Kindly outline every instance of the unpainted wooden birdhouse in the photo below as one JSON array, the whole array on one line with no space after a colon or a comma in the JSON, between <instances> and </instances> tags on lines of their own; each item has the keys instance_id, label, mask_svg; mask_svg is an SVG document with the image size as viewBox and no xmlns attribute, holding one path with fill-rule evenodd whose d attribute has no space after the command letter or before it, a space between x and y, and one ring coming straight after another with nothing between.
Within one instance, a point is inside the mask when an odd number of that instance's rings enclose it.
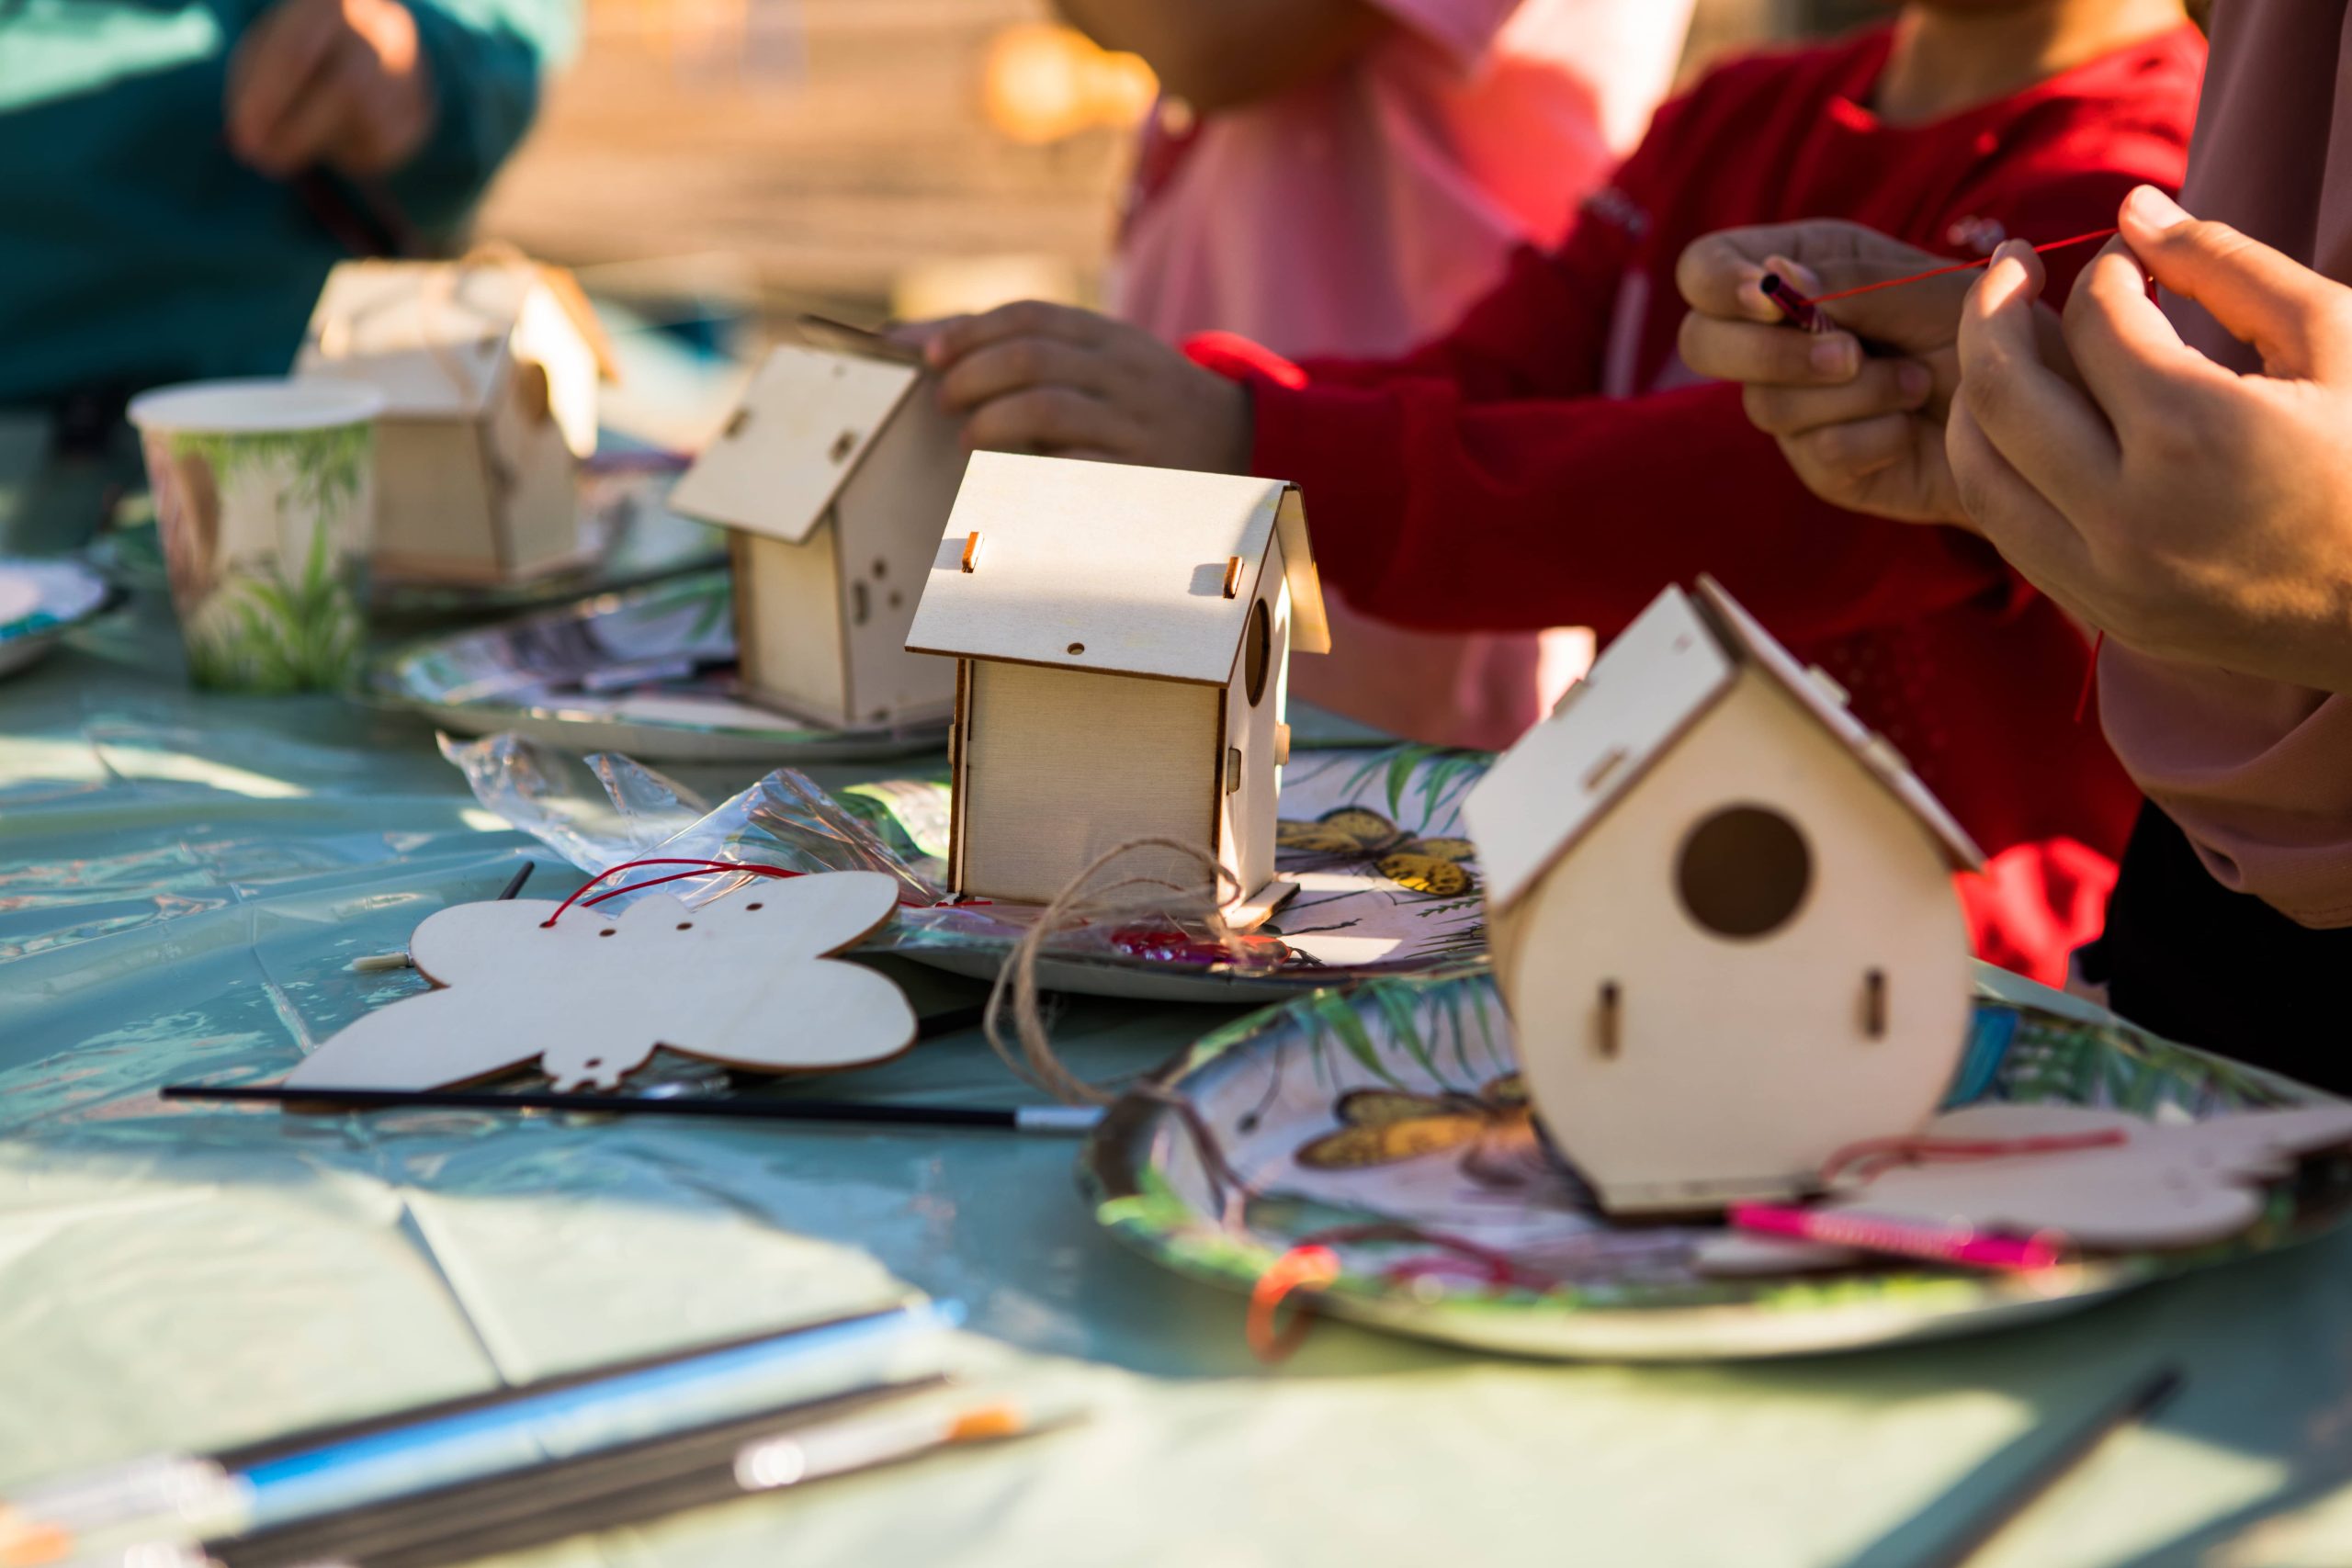
<instances>
[{"instance_id":1,"label":"unpainted wooden birdhouse","mask_svg":"<svg viewBox=\"0 0 2352 1568\"><path fill-rule=\"evenodd\" d=\"M1487 883L1490 942L1533 1100L1558 1145L1612 1213L1701 1210L1807 1190L1830 1156L1859 1140L1913 1134L1935 1110L1963 1049L1972 1003L1968 938L1951 873L1980 865L1978 850L1887 743L1858 723L1826 674L1802 667L1716 583L1702 577L1695 595L1670 587L1617 639L1554 714L1499 760L1464 806Z\"/></svg>"},{"instance_id":2,"label":"unpainted wooden birdhouse","mask_svg":"<svg viewBox=\"0 0 2352 1568\"><path fill-rule=\"evenodd\" d=\"M837 727L900 724L944 718L955 705L953 667L906 651L907 637L938 539L963 476L966 457L956 423L941 412L920 364L886 354L786 344L771 353L728 423L672 492L673 510L725 526L731 536L740 672L746 694L772 706Z\"/></svg>"},{"instance_id":3,"label":"unpainted wooden birdhouse","mask_svg":"<svg viewBox=\"0 0 2352 1568\"><path fill-rule=\"evenodd\" d=\"M1141 838L1168 837L1216 859L1242 892L1232 907L1243 925L1270 908L1280 768L1289 753L1284 711L1289 654L1329 651L1329 637L1299 491L1283 481L983 452L973 457L934 557L907 646L956 660L950 880L956 893L1003 902L1046 903L1100 854ZM1180 855L1137 853L1121 874L1199 886L1204 874Z\"/></svg>"},{"instance_id":4,"label":"unpainted wooden birdhouse","mask_svg":"<svg viewBox=\"0 0 2352 1568\"><path fill-rule=\"evenodd\" d=\"M295 367L295 376L356 380L379 389L387 401L376 430L378 516L373 563L382 575L411 581L491 584L527 581L575 564L582 558L576 475L579 461L595 450L598 380L610 373L610 346L571 275L518 259L436 263L356 261L335 265L317 303Z\"/></svg>"}]
</instances>

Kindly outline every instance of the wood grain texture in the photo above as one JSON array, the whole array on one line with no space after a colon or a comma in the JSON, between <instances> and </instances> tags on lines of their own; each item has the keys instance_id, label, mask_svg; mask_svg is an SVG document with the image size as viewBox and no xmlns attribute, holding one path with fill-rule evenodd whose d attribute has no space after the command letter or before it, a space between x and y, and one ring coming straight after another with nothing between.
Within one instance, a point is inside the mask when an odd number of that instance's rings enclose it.
<instances>
[{"instance_id":1,"label":"wood grain texture","mask_svg":"<svg viewBox=\"0 0 2352 1568\"><path fill-rule=\"evenodd\" d=\"M955 660L907 651L906 643L945 518L952 508L967 461L958 422L940 411L924 382L901 404L843 491L836 506L842 617L846 629L849 710L863 724L934 721L953 709Z\"/></svg>"},{"instance_id":2,"label":"wood grain texture","mask_svg":"<svg viewBox=\"0 0 2352 1568\"><path fill-rule=\"evenodd\" d=\"M684 515L793 543L808 540L923 377L901 363L798 345L775 348L757 372L733 418L680 479L669 503ZM899 446L890 460L951 468L959 477L963 452L953 441ZM933 538L946 512L944 504L931 521ZM955 479L948 479L945 492L952 499Z\"/></svg>"},{"instance_id":3,"label":"wood grain texture","mask_svg":"<svg viewBox=\"0 0 2352 1568\"><path fill-rule=\"evenodd\" d=\"M1752 668L1528 894L1509 934L1504 984L1534 1100L1555 1136L1613 1212L1710 1207L1738 1198L1784 1197L1802 1190L1833 1152L1860 1139L1911 1134L1933 1112L1963 1046L1971 1000L1967 934L1941 846L1914 814L1769 676ZM1747 804L1778 811L1795 824L1811 852L1809 889L1789 923L1758 939L1724 939L1695 924L1679 901L1676 859L1689 831L1718 808ZM1598 995L1610 981L1621 987L1621 1053L1611 1061L1597 1049ZM1865 975L1881 969L1890 980L1885 1037L1869 1037L1862 1005Z\"/></svg>"},{"instance_id":4,"label":"wood grain texture","mask_svg":"<svg viewBox=\"0 0 2352 1568\"><path fill-rule=\"evenodd\" d=\"M1284 488L1279 481L984 452L973 456L931 567L908 644L918 650L1216 684L1230 679ZM1227 561L1238 554L1249 564L1235 599L1223 593ZM962 571L963 546L974 530L984 536L976 570Z\"/></svg>"},{"instance_id":5,"label":"wood grain texture","mask_svg":"<svg viewBox=\"0 0 2352 1568\"><path fill-rule=\"evenodd\" d=\"M917 1022L902 994L878 972L823 958L860 939L892 913L898 885L876 873L837 873L760 882L692 909L667 894L646 894L619 914L576 905L550 926L559 906L551 901L490 901L452 907L427 919L412 938L412 958L439 989L368 1013L322 1045L284 1080L288 1088L419 1089L466 1082L537 1059L558 1090L615 1088L660 1046L763 1072L828 1070L884 1060L911 1044Z\"/></svg>"},{"instance_id":6,"label":"wood grain texture","mask_svg":"<svg viewBox=\"0 0 2352 1568\"><path fill-rule=\"evenodd\" d=\"M1013 902L1046 903L1096 856L1130 840L1161 835L1211 849L1211 798L1221 799L1216 706L1222 688L973 660L957 769L961 809L955 825L958 893ZM1195 885L1202 874L1174 856L1138 853L1127 874L1159 875Z\"/></svg>"},{"instance_id":7,"label":"wood grain texture","mask_svg":"<svg viewBox=\"0 0 2352 1568\"><path fill-rule=\"evenodd\" d=\"M741 532L732 536L740 672L745 692L760 702L805 718L837 727L850 723L841 611L842 593L833 528L829 525L814 532L806 543L791 544Z\"/></svg>"}]
</instances>

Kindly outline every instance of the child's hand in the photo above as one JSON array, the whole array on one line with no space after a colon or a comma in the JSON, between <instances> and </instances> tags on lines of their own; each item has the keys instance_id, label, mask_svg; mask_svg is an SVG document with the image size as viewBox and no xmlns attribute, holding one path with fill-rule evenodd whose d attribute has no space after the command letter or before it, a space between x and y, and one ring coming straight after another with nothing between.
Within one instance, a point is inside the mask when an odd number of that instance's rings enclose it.
<instances>
[{"instance_id":1,"label":"child's hand","mask_svg":"<svg viewBox=\"0 0 2352 1568\"><path fill-rule=\"evenodd\" d=\"M431 131L435 113L434 86L413 15L400 0L281 0L252 24L232 59L226 108L227 136L237 156L267 175L284 177L323 164L356 178L395 171L413 155Z\"/></svg>"},{"instance_id":2,"label":"child's hand","mask_svg":"<svg viewBox=\"0 0 2352 1568\"><path fill-rule=\"evenodd\" d=\"M1817 336L1794 329L1759 287L1767 272L1778 272L1809 297L1935 269L1950 261L1850 222L1824 220L1725 231L1697 240L1679 258L1677 283L1691 310L1679 333L1682 359L1701 375L1743 383L1748 418L1777 440L1797 475L1814 492L1839 506L1908 522L1966 523L1944 452L1942 419L1957 380L1956 331L1972 275L1962 274L1866 294L1823 308L1844 330Z\"/></svg>"},{"instance_id":3,"label":"child's hand","mask_svg":"<svg viewBox=\"0 0 2352 1568\"><path fill-rule=\"evenodd\" d=\"M2023 246L2005 247L1968 300L1959 342L1965 379L1949 429L1951 466L1978 527L2028 579L2075 615L2142 651L2335 692L2352 692L2352 291L2221 224L2193 220L2161 192L2143 186L2124 203L2121 232L2079 277L2064 315L2079 383L2052 365L2032 325L2043 268ZM2205 307L2233 334L2261 350L2265 373L2242 376L2184 344L2148 296L2141 265L2164 287Z\"/></svg>"},{"instance_id":4,"label":"child's hand","mask_svg":"<svg viewBox=\"0 0 2352 1568\"><path fill-rule=\"evenodd\" d=\"M927 363L939 374L942 406L966 417L965 440L969 447L1221 472L1247 473L1253 438L1249 392L1239 384L1198 367L1143 330L1079 309L1028 301L986 312L899 329L897 336L921 345Z\"/></svg>"}]
</instances>

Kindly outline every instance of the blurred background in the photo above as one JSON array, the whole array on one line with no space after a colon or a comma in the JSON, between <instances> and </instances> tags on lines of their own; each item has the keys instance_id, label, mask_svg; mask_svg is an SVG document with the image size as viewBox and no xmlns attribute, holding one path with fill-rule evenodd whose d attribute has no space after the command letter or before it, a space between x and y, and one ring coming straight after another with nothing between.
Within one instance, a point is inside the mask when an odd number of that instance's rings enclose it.
<instances>
[{"instance_id":1,"label":"blurred background","mask_svg":"<svg viewBox=\"0 0 2352 1568\"><path fill-rule=\"evenodd\" d=\"M592 291L732 355L753 352L774 324L804 309L866 321L981 308L1019 297L1098 300L1136 125L1151 109L1156 85L1140 60L1103 52L1077 33L1051 24L1046 0L587 0L584 48L575 67L555 83L536 131L497 183L480 231L580 270ZM1867 0L1700 0L1681 67L1685 77L1729 50L1842 29L1883 8Z\"/></svg>"}]
</instances>

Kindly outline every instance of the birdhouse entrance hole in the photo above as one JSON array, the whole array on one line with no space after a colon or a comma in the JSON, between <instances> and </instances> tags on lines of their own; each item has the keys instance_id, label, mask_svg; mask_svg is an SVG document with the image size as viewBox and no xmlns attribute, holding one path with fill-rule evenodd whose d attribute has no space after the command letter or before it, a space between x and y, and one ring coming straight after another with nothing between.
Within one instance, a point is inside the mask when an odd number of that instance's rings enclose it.
<instances>
[{"instance_id":1,"label":"birdhouse entrance hole","mask_svg":"<svg viewBox=\"0 0 2352 1568\"><path fill-rule=\"evenodd\" d=\"M1247 700L1253 706L1259 705L1264 694L1271 666L1272 645L1270 611L1265 601L1260 598L1253 605L1247 630L1244 648L1244 677Z\"/></svg>"},{"instance_id":2,"label":"birdhouse entrance hole","mask_svg":"<svg viewBox=\"0 0 2352 1568\"><path fill-rule=\"evenodd\" d=\"M1684 838L1677 857L1677 886L1685 911L1703 929L1728 939L1755 939L1768 935L1793 919L1809 891L1813 865L1809 847L1797 827L1780 812L1756 806L1737 806L1718 810L1700 821Z\"/></svg>"}]
</instances>

